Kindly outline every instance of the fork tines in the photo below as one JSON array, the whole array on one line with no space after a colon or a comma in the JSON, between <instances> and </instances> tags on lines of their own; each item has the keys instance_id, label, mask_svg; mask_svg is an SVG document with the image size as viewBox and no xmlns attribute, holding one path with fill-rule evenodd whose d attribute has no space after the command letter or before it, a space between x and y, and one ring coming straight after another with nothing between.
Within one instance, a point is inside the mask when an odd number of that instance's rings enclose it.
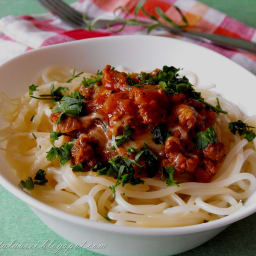
<instances>
[{"instance_id":1,"label":"fork tines","mask_svg":"<svg viewBox=\"0 0 256 256\"><path fill-rule=\"evenodd\" d=\"M86 24L83 18L83 15L79 12L61 0L38 0L41 4L44 7L54 14L67 23L73 27L81 27L86 26Z\"/></svg>"}]
</instances>

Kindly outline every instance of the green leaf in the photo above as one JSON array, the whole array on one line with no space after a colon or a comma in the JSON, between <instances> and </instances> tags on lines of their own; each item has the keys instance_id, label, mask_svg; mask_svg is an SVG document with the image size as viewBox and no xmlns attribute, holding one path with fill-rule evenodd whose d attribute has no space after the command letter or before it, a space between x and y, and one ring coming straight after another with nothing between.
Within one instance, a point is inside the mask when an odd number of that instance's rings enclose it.
<instances>
[{"instance_id":1,"label":"green leaf","mask_svg":"<svg viewBox=\"0 0 256 256\"><path fill-rule=\"evenodd\" d=\"M65 113L61 113L56 123L57 124L59 124L68 117L67 116ZM57 107L56 108L57 110ZM60 111L61 111L61 110L60 109Z\"/></svg>"},{"instance_id":2,"label":"green leaf","mask_svg":"<svg viewBox=\"0 0 256 256\"><path fill-rule=\"evenodd\" d=\"M61 100L63 96L64 96L62 92L66 92L69 91L69 88L65 87L58 87L56 90L53 83L50 88L50 95L57 101Z\"/></svg>"},{"instance_id":3,"label":"green leaf","mask_svg":"<svg viewBox=\"0 0 256 256\"><path fill-rule=\"evenodd\" d=\"M98 71L96 75L96 76L89 78L85 78L84 76L82 83L85 86L83 87L90 88L94 87L94 85L102 81L102 72L100 72Z\"/></svg>"},{"instance_id":4,"label":"green leaf","mask_svg":"<svg viewBox=\"0 0 256 256\"><path fill-rule=\"evenodd\" d=\"M160 23L156 23L154 24L153 24L149 26L148 26L147 30L147 34L150 34L152 30L157 29L155 28L161 27L161 24Z\"/></svg>"},{"instance_id":5,"label":"green leaf","mask_svg":"<svg viewBox=\"0 0 256 256\"><path fill-rule=\"evenodd\" d=\"M226 114L228 113L222 109L218 98L216 98L217 104L215 108L215 111L213 112Z\"/></svg>"},{"instance_id":6,"label":"green leaf","mask_svg":"<svg viewBox=\"0 0 256 256\"><path fill-rule=\"evenodd\" d=\"M168 131L166 125L162 123L158 124L160 125L154 127L152 131L153 137L153 141L157 144L164 144L166 139L168 135Z\"/></svg>"},{"instance_id":7,"label":"green leaf","mask_svg":"<svg viewBox=\"0 0 256 256\"><path fill-rule=\"evenodd\" d=\"M119 135L115 137L115 141L117 146L119 146L123 144L132 138L131 137L131 136L133 132L133 129L131 127L127 125L127 126L124 127L124 130L122 135Z\"/></svg>"},{"instance_id":8,"label":"green leaf","mask_svg":"<svg viewBox=\"0 0 256 256\"><path fill-rule=\"evenodd\" d=\"M37 91L38 86L37 86L33 84L29 86L29 96L32 96L35 91Z\"/></svg>"},{"instance_id":9,"label":"green leaf","mask_svg":"<svg viewBox=\"0 0 256 256\"><path fill-rule=\"evenodd\" d=\"M61 165L63 165L70 160L71 156L71 151L73 147L73 144L67 143L63 145L59 148L58 157Z\"/></svg>"},{"instance_id":10,"label":"green leaf","mask_svg":"<svg viewBox=\"0 0 256 256\"><path fill-rule=\"evenodd\" d=\"M163 174L166 178L166 184L169 186L174 186L172 185L179 186L174 179L174 174L176 170L175 169L173 166L167 166L163 168Z\"/></svg>"},{"instance_id":11,"label":"green leaf","mask_svg":"<svg viewBox=\"0 0 256 256\"><path fill-rule=\"evenodd\" d=\"M107 173L107 167L103 167L102 169L98 169L97 172L98 175L106 175Z\"/></svg>"},{"instance_id":12,"label":"green leaf","mask_svg":"<svg viewBox=\"0 0 256 256\"><path fill-rule=\"evenodd\" d=\"M158 169L158 158L149 147L147 144L144 144L144 145L140 151L136 154L135 158L135 162L139 162L137 161L142 160L146 163L147 176L150 177L154 177Z\"/></svg>"},{"instance_id":13,"label":"green leaf","mask_svg":"<svg viewBox=\"0 0 256 256\"><path fill-rule=\"evenodd\" d=\"M142 11L144 15L155 21L158 21L157 17L156 17L153 15L147 12L146 11L143 7L141 7L141 11Z\"/></svg>"},{"instance_id":14,"label":"green leaf","mask_svg":"<svg viewBox=\"0 0 256 256\"><path fill-rule=\"evenodd\" d=\"M80 163L76 165L72 165L71 167L73 171L78 172L84 172L85 171L82 163Z\"/></svg>"},{"instance_id":15,"label":"green leaf","mask_svg":"<svg viewBox=\"0 0 256 256\"><path fill-rule=\"evenodd\" d=\"M163 12L160 8L156 8L156 13L166 21L171 24L171 25L175 27L179 27L180 26L176 23Z\"/></svg>"},{"instance_id":16,"label":"green leaf","mask_svg":"<svg viewBox=\"0 0 256 256\"><path fill-rule=\"evenodd\" d=\"M30 190L34 189L34 185L40 185L40 186L44 185L49 181L46 178L46 172L44 170L40 169L39 169L35 175L34 179L31 178L33 177L28 177L27 180L21 180L19 184L20 187L25 189Z\"/></svg>"},{"instance_id":17,"label":"green leaf","mask_svg":"<svg viewBox=\"0 0 256 256\"><path fill-rule=\"evenodd\" d=\"M103 217L108 221L112 221L111 220L108 216L108 213L105 213Z\"/></svg>"},{"instance_id":18,"label":"green leaf","mask_svg":"<svg viewBox=\"0 0 256 256\"><path fill-rule=\"evenodd\" d=\"M51 144L55 145L54 144L54 143L57 139L58 140L59 137L63 135L65 135L65 134L60 132L52 131L50 134L50 140Z\"/></svg>"},{"instance_id":19,"label":"green leaf","mask_svg":"<svg viewBox=\"0 0 256 256\"><path fill-rule=\"evenodd\" d=\"M47 152L46 159L49 161L54 161L56 158L58 154L58 148L54 146L50 149L51 150Z\"/></svg>"},{"instance_id":20,"label":"green leaf","mask_svg":"<svg viewBox=\"0 0 256 256\"><path fill-rule=\"evenodd\" d=\"M137 17L139 11L142 7L146 1L147 0L143 0L139 1L135 8L134 13L135 17Z\"/></svg>"},{"instance_id":21,"label":"green leaf","mask_svg":"<svg viewBox=\"0 0 256 256\"><path fill-rule=\"evenodd\" d=\"M25 180L21 180L19 184L19 186L22 188L26 188L24 189L30 190L34 189L34 183L31 177L28 177L27 180L23 181Z\"/></svg>"},{"instance_id":22,"label":"green leaf","mask_svg":"<svg viewBox=\"0 0 256 256\"><path fill-rule=\"evenodd\" d=\"M58 112L61 113L72 116L78 116L82 114L84 105L83 106L84 101L84 97L78 92L77 91L72 94L68 95L65 95L58 104L53 110L53 112L58 113Z\"/></svg>"},{"instance_id":23,"label":"green leaf","mask_svg":"<svg viewBox=\"0 0 256 256\"><path fill-rule=\"evenodd\" d=\"M60 164L63 165L71 159L71 151L73 147L73 144L71 143L66 143L61 146L62 147L57 147L53 146L47 153L46 157L48 161L53 161L58 157Z\"/></svg>"},{"instance_id":24,"label":"green leaf","mask_svg":"<svg viewBox=\"0 0 256 256\"><path fill-rule=\"evenodd\" d=\"M128 152L132 154L133 153L137 153L137 149L132 147L130 147L129 149L128 147Z\"/></svg>"},{"instance_id":25,"label":"green leaf","mask_svg":"<svg viewBox=\"0 0 256 256\"><path fill-rule=\"evenodd\" d=\"M76 74L76 72L74 69L71 77L72 78L70 78L65 82L69 83L74 80L74 79L78 77L85 72L81 72Z\"/></svg>"},{"instance_id":26,"label":"green leaf","mask_svg":"<svg viewBox=\"0 0 256 256\"><path fill-rule=\"evenodd\" d=\"M174 6L175 9L177 10L181 17L183 22L184 22L187 27L189 24L187 19L181 10L178 6Z\"/></svg>"},{"instance_id":27,"label":"green leaf","mask_svg":"<svg viewBox=\"0 0 256 256\"><path fill-rule=\"evenodd\" d=\"M46 178L46 172L44 170L40 169L39 169L36 174L34 180L34 184L41 185L41 186L46 184L48 181Z\"/></svg>"},{"instance_id":28,"label":"green leaf","mask_svg":"<svg viewBox=\"0 0 256 256\"><path fill-rule=\"evenodd\" d=\"M197 133L196 143L195 144L197 149L201 150L207 147L209 143L210 144L216 144L217 142L217 134L214 126L213 126L211 127L210 127L204 131Z\"/></svg>"},{"instance_id":29,"label":"green leaf","mask_svg":"<svg viewBox=\"0 0 256 256\"><path fill-rule=\"evenodd\" d=\"M256 136L256 134L252 131L247 131L245 135L245 137L250 143Z\"/></svg>"},{"instance_id":30,"label":"green leaf","mask_svg":"<svg viewBox=\"0 0 256 256\"><path fill-rule=\"evenodd\" d=\"M229 123L229 127L230 131L234 134L238 133L240 136L244 136L249 142L253 140L256 136L256 133L250 128L255 128L252 126L250 126L243 122L244 121L239 120L238 121L232 122Z\"/></svg>"}]
</instances>

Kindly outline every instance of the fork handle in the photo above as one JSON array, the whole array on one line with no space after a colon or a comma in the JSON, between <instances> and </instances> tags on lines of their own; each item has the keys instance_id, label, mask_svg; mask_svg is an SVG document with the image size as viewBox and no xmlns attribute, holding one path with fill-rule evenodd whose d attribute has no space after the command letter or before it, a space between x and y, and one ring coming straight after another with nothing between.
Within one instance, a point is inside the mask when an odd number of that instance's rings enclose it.
<instances>
[{"instance_id":1,"label":"fork handle","mask_svg":"<svg viewBox=\"0 0 256 256\"><path fill-rule=\"evenodd\" d=\"M252 53L256 54L256 43L251 42L246 40L238 39L225 36L218 35L205 33L190 31L185 31L181 29L165 27L165 29L171 32L176 34L180 34L186 37L202 41L210 41L213 43L226 48L236 48Z\"/></svg>"}]
</instances>

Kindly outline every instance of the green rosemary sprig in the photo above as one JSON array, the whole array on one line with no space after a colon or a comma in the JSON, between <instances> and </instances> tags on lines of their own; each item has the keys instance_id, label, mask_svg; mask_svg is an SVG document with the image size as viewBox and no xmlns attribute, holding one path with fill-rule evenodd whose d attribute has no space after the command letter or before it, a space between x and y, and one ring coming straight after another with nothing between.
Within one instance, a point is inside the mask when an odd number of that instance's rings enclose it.
<instances>
[{"instance_id":1,"label":"green rosemary sprig","mask_svg":"<svg viewBox=\"0 0 256 256\"><path fill-rule=\"evenodd\" d=\"M122 11L128 14L129 10L122 6L117 7L114 11L115 18L109 21L108 28L110 32L115 33L119 33L124 30L128 26L137 26L144 27L147 31L148 35L152 31L158 28L162 28L171 27L183 29L189 26L188 20L187 19L182 12L179 7L175 6L174 7L178 13L181 17L183 24L178 24L164 13L159 7L155 10L159 17L153 15L147 12L143 6L146 0L140 0L136 6L134 12L134 18L125 18L117 15L117 11ZM84 17L85 21L88 24L86 29L93 30L96 24L101 19L97 18L93 20L89 20ZM140 10L144 15L149 18L149 21L146 21L138 19L138 14ZM117 24L120 26L117 29L112 27Z\"/></svg>"}]
</instances>

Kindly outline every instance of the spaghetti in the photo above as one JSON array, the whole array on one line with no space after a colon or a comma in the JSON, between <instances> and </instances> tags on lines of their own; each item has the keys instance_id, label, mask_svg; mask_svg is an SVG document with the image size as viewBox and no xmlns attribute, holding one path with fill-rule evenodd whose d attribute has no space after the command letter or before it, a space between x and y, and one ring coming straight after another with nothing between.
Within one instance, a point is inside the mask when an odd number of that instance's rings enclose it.
<instances>
[{"instance_id":1,"label":"spaghetti","mask_svg":"<svg viewBox=\"0 0 256 256\"><path fill-rule=\"evenodd\" d=\"M200 127L198 123L193 127L191 119L186 119L184 124L177 127L176 122L183 122L178 118L170 121L173 125L167 129L169 134L152 139L154 135L152 128L163 122L165 104L161 109L163 97L158 101L158 96L152 96L152 81L146 82L138 79L138 74L129 74L129 95L133 94L135 101L140 97L140 90L149 90L147 97L151 97L151 102L157 101L157 105L152 104L150 108L154 116L147 112L147 106L141 105L139 109L130 109L135 113L142 113L140 117L136 115L131 116L115 114L119 105L110 106L119 102L130 105L131 96L126 97L127 90L123 88L122 73L109 66L103 72L103 79L101 73L94 75L81 72L77 73L68 68L56 67L45 70L34 86L30 87L30 92L17 99L11 99L1 92L0 99L0 110L5 122L0 132L1 148L4 152L7 160L16 172L19 178L26 182L28 177L36 177L29 180L33 183L33 189L23 186L31 195L43 202L69 213L96 221L109 222L117 225L151 227L171 227L192 225L210 221L229 215L241 208L250 195L256 191L255 138L250 141L230 132L229 123L241 120L249 124L245 128L252 129L256 122L253 117L245 117L236 106L218 95L210 89L202 89L195 85L193 92L200 92L206 106L195 114L197 121L204 110L206 116ZM178 156L172 157L177 150L167 152L166 145L172 138L187 141L178 152L193 161L191 149L186 152L190 138L194 142L198 138L198 133L212 128L218 136L210 143L221 147L216 151L220 157L212 160L209 152L203 153L205 148L200 148L205 142L200 141L199 147L193 152L198 159L192 168L177 164ZM133 175L127 183L119 177L108 173L109 166L103 165L125 155L128 158L120 158L118 174L120 169L133 168ZM152 176L148 175L144 155L161 158L157 163L159 170L154 170ZM172 100L177 102L172 107L179 114L179 105L187 106L196 111L197 106L188 103L190 99L180 102L176 95ZM207 160L217 171L207 177L201 174ZM63 146L72 144L69 159L57 158L59 150L68 153L68 147ZM208 109L208 104L219 106L228 113L213 114L214 110ZM163 94L169 84L159 83L163 86L157 89L158 93ZM73 104L71 109L65 109L70 100ZM111 101L117 91L119 99ZM149 73L154 77L160 70ZM165 173L160 174L159 169L165 169ZM194 136L193 129L199 129ZM100 166L98 155L102 157ZM108 106L104 105L106 101L110 102ZM125 113L131 111L126 107ZM97 142L89 138L97 138ZM197 79L192 77L195 84ZM136 122L141 124L133 126Z\"/></svg>"}]
</instances>

